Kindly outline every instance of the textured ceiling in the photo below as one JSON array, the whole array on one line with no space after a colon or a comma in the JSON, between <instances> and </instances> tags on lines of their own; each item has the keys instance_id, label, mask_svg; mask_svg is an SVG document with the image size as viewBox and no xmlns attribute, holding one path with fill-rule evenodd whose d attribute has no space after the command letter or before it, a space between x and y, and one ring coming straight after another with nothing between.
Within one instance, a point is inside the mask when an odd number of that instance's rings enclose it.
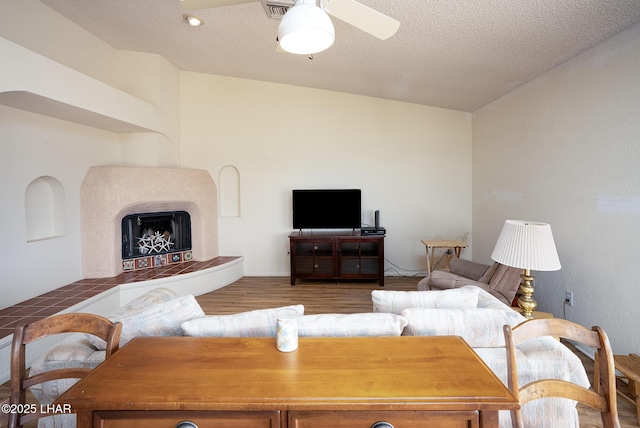
<instances>
[{"instance_id":1,"label":"textured ceiling","mask_svg":"<svg viewBox=\"0 0 640 428\"><path fill-rule=\"evenodd\" d=\"M160 54L178 68L184 70L318 88L466 111L473 111L640 20L640 0L417 0L413 1L365 0L360 2L400 21L400 30L388 40L381 41L333 17L337 40L327 51L316 54L313 59L276 51L276 36L279 20L269 19L260 1L192 12L207 23L199 28L189 27L182 18L184 12L179 0L39 0L116 48Z\"/></svg>"}]
</instances>

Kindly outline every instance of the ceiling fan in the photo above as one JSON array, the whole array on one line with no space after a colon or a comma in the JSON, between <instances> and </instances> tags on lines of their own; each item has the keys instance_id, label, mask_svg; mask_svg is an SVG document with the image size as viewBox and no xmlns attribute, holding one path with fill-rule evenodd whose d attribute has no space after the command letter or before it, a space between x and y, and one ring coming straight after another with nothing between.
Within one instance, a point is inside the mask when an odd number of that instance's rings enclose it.
<instances>
[{"instance_id":1,"label":"ceiling fan","mask_svg":"<svg viewBox=\"0 0 640 428\"><path fill-rule=\"evenodd\" d=\"M332 22L328 15L335 17L381 40L385 40L394 35L397 31L400 25L398 21L354 0L319 0L320 6L316 6L316 0L294 0L293 6L288 7L282 18L278 31L278 40L281 48L286 51L297 54L312 54L325 50L333 44L335 34ZM220 7L252 2L257 0L181 0L183 8L193 10Z\"/></svg>"}]
</instances>

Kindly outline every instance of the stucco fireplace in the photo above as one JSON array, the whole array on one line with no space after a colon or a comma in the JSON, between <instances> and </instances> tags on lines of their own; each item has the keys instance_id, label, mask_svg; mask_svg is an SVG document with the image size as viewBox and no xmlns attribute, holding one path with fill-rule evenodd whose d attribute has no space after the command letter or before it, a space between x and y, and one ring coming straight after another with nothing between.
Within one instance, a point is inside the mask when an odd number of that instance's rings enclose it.
<instances>
[{"instance_id":1,"label":"stucco fireplace","mask_svg":"<svg viewBox=\"0 0 640 428\"><path fill-rule=\"evenodd\" d=\"M117 276L125 270L153 266L155 262L163 264L190 260L208 260L219 256L217 216L217 189L209 173L203 170L164 168L116 167L91 167L84 178L80 191L83 274L85 278L100 278ZM179 213L180 223L189 220L189 236L182 249L151 254L146 254L138 248L130 258L125 255L122 230L125 219L130 219L132 215L136 216L132 221L137 223L139 216L141 224L146 217L161 224L171 224L171 219L161 219L163 215L175 217L175 213ZM165 235L168 242L176 239ZM170 230L163 230L158 233L163 234ZM176 234L171 226L171 233Z\"/></svg>"}]
</instances>

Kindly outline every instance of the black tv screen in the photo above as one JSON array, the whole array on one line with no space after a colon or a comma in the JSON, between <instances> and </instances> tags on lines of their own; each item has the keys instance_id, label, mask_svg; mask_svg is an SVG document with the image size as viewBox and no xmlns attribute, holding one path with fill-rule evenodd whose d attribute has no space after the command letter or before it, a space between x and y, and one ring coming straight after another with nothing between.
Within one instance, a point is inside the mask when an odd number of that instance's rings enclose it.
<instances>
[{"instance_id":1,"label":"black tv screen","mask_svg":"<svg viewBox=\"0 0 640 428\"><path fill-rule=\"evenodd\" d=\"M355 229L361 227L361 189L339 189L335 190L292 190L293 214L293 229Z\"/></svg>"}]
</instances>

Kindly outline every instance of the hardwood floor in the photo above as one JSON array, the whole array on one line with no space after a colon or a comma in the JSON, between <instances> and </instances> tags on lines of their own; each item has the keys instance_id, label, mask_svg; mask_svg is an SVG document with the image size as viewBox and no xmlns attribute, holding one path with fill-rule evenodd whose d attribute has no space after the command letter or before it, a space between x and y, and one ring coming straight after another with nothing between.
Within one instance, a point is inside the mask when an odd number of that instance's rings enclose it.
<instances>
[{"instance_id":1,"label":"hardwood floor","mask_svg":"<svg viewBox=\"0 0 640 428\"><path fill-rule=\"evenodd\" d=\"M211 315L231 314L244 311L296 304L304 304L306 314L331 313L351 313L368 312L372 311L371 290L377 289L410 291L415 290L419 278L399 277L385 277L385 287L381 287L375 282L343 282L337 283L314 281L299 281L295 287L290 286L289 277L245 277L224 288L196 297L206 314ZM622 428L638 427L634 405L623 399L618 399L619 417ZM601 427L599 413L579 405L580 428ZM593 376L593 361L568 345L581 359L591 380ZM9 395L8 382L0 386L0 397L5 397ZM621 383L619 388L625 391L626 385Z\"/></svg>"},{"instance_id":2,"label":"hardwood floor","mask_svg":"<svg viewBox=\"0 0 640 428\"><path fill-rule=\"evenodd\" d=\"M342 282L338 283L307 280L298 280L297 286L291 286L289 277L245 277L232 284L215 291L200 296L196 298L206 314L231 314L244 311L295 304L301 304L305 306L305 314L334 313L349 313L372 312L371 290L377 289L386 290L415 290L418 279L410 278L385 277L385 287L380 287L377 282Z\"/></svg>"}]
</instances>

